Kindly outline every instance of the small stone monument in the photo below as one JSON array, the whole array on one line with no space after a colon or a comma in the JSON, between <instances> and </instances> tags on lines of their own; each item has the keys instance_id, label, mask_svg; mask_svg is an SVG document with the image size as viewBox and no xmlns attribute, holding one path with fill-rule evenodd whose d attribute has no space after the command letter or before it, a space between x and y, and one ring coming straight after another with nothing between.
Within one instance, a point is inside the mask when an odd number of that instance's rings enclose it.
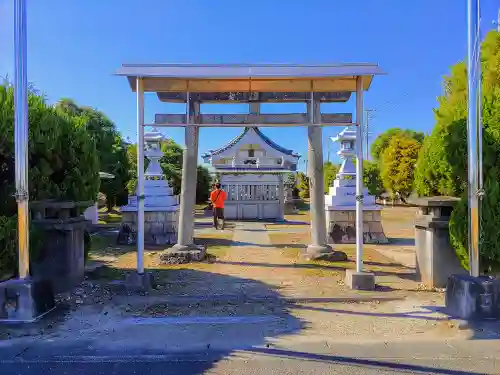
<instances>
[{"instance_id":1,"label":"small stone monument","mask_svg":"<svg viewBox=\"0 0 500 375\"><path fill-rule=\"evenodd\" d=\"M151 132L146 132L144 136L145 146L145 156L149 162L145 175L144 188L145 202L144 200L145 212L144 217L145 239L145 243L157 245L174 244L177 242L178 225L179 215L178 216L179 205L177 197L173 195L173 191L161 169L160 160L163 156L160 147L162 141L166 139L155 127ZM121 207L122 217L122 224L119 236L119 242L130 244L135 243L136 239L137 225L137 217L138 207L137 196L129 196L129 203L125 206Z\"/></svg>"},{"instance_id":2,"label":"small stone monument","mask_svg":"<svg viewBox=\"0 0 500 375\"><path fill-rule=\"evenodd\" d=\"M295 204L295 200L293 196L293 192L294 184L287 183L286 182L284 191L285 195L284 200L284 214L287 215L293 214L297 214L299 210L296 208Z\"/></svg>"},{"instance_id":3,"label":"small stone monument","mask_svg":"<svg viewBox=\"0 0 500 375\"><path fill-rule=\"evenodd\" d=\"M325 196L325 205L328 233L334 243L356 243L356 169L353 159L356 154L356 130L348 127L339 133L337 137L331 138L335 142L340 142L341 147L338 154L343 161L340 169L333 183L333 186L329 187L329 194ZM368 194L367 188L363 188L363 221L364 243L387 243L388 241L383 230L381 220L381 207L375 204L375 197Z\"/></svg>"}]
</instances>

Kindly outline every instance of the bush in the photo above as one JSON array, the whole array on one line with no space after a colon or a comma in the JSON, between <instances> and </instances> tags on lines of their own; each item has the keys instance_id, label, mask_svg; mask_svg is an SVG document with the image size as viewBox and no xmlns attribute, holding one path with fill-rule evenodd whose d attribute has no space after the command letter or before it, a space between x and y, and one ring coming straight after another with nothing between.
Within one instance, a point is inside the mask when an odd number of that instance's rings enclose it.
<instances>
[{"instance_id":1,"label":"bush","mask_svg":"<svg viewBox=\"0 0 500 375\"><path fill-rule=\"evenodd\" d=\"M28 151L29 197L30 201L53 199L79 201L95 200L99 187L99 161L97 157L95 142L86 131L84 122L79 118L47 105L43 97L35 92L30 92L28 97L29 113L29 138ZM0 85L0 157L0 261L0 270L16 269L17 260L16 227L16 203L13 197L15 191L14 140L14 97L13 89L9 84ZM42 240L36 228L30 226L30 250L32 258L36 259L38 249Z\"/></svg>"},{"instance_id":2,"label":"bush","mask_svg":"<svg viewBox=\"0 0 500 375\"><path fill-rule=\"evenodd\" d=\"M303 173L298 171L297 175L298 181L297 187L299 191L299 197L305 199L309 198L310 196L309 178Z\"/></svg>"},{"instance_id":3,"label":"bush","mask_svg":"<svg viewBox=\"0 0 500 375\"><path fill-rule=\"evenodd\" d=\"M56 109L47 105L43 97L32 92L29 96L29 145L28 154L29 176L29 192L30 200L39 200L52 198L80 201L96 199L99 186L99 167L96 151L95 144L89 135L85 132L84 125L79 119L72 118ZM12 196L15 190L14 177L14 122L13 87L6 85L0 85L0 145L0 214L10 216L16 214L16 204Z\"/></svg>"},{"instance_id":4,"label":"bush","mask_svg":"<svg viewBox=\"0 0 500 375\"><path fill-rule=\"evenodd\" d=\"M363 182L364 186L368 189L368 193L376 198L380 198L385 191L385 190L380 174L380 169L377 163L366 160L363 163L363 170L364 168L363 177Z\"/></svg>"},{"instance_id":5,"label":"bush","mask_svg":"<svg viewBox=\"0 0 500 375\"><path fill-rule=\"evenodd\" d=\"M70 99L62 99L56 106L56 108L74 118L78 118L82 125L95 143L98 158L101 171L112 174L114 179L105 179L101 181L100 191L106 195L106 203L109 210L116 206L126 205L128 201L128 194L127 185L130 178L129 172L130 168L127 153L127 148L119 133L116 129L116 125L101 112L88 107L81 107L76 104Z\"/></svg>"},{"instance_id":6,"label":"bush","mask_svg":"<svg viewBox=\"0 0 500 375\"><path fill-rule=\"evenodd\" d=\"M196 203L206 203L209 199L211 184L212 179L210 175L209 171L206 167L202 166L198 166L197 171L196 199Z\"/></svg>"},{"instance_id":7,"label":"bush","mask_svg":"<svg viewBox=\"0 0 500 375\"><path fill-rule=\"evenodd\" d=\"M324 190L325 194L329 194L329 188L332 186L340 167L339 165L334 164L330 162L326 162L325 164L324 162Z\"/></svg>"},{"instance_id":8,"label":"bush","mask_svg":"<svg viewBox=\"0 0 500 375\"><path fill-rule=\"evenodd\" d=\"M17 246L16 235L17 219L13 216L9 217L5 216L0 216L0 281L5 277L13 276L13 272L17 269Z\"/></svg>"},{"instance_id":9,"label":"bush","mask_svg":"<svg viewBox=\"0 0 500 375\"><path fill-rule=\"evenodd\" d=\"M498 231L498 222L500 222L500 186L497 171L493 171L494 175L488 176L485 182L485 190L487 193L480 203L480 264L486 272L493 268L497 268L500 263L500 251L497 250L500 243L500 231ZM462 198L455 206L450 219L450 240L463 267L469 270L468 245L468 206L467 193L463 193Z\"/></svg>"}]
</instances>

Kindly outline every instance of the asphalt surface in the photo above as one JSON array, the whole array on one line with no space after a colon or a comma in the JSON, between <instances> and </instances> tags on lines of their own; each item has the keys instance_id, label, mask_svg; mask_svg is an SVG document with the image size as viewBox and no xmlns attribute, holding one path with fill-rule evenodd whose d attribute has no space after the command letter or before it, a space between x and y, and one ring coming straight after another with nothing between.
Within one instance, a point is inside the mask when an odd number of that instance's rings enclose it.
<instances>
[{"instance_id":1,"label":"asphalt surface","mask_svg":"<svg viewBox=\"0 0 500 375\"><path fill-rule=\"evenodd\" d=\"M143 351L120 350L118 342L116 349L105 351L93 349L88 342L61 343L56 344L52 342L9 346L0 346L0 374L19 375L51 374L58 375L122 375L143 374L174 375L217 374L251 375L290 374L431 374L457 375L500 374L500 340L458 340L456 341L413 341L357 343L342 343L313 341L290 344L286 346L270 345L247 348L233 351L208 348L202 351L191 352Z\"/></svg>"}]
</instances>

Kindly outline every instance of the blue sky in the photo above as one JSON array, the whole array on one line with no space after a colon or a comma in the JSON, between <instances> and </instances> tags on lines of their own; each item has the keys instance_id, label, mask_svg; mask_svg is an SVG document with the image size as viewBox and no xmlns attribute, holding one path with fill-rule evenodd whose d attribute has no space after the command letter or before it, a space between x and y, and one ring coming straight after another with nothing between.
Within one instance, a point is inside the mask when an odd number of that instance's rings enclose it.
<instances>
[{"instance_id":1,"label":"blue sky","mask_svg":"<svg viewBox=\"0 0 500 375\"><path fill-rule=\"evenodd\" d=\"M71 97L79 104L95 107L104 112L113 120L124 135L135 139L135 97L124 78L112 75L122 63L190 62L195 63L313 63L377 62L389 75L377 78L365 96L365 106L376 110L375 117L371 122L372 138L386 129L397 126L430 132L434 123L432 110L442 89L442 78L451 65L466 57L466 0L421 0L415 1L393 0L257 0L248 1L204 0L28 0L28 79L53 102L62 97ZM12 0L0 0L0 76L13 76L13 15ZM267 129L263 131L283 146L307 155L306 128ZM219 146L238 134L242 129L208 129L201 130L200 153ZM158 102L153 95L146 97L146 121L151 122L155 113L181 112L183 107ZM500 5L499 0L482 0L483 31L491 29ZM353 112L354 96L348 104L331 104L323 110L334 112ZM165 134L183 144L183 129L164 129ZM299 105L288 107L282 105L263 109L270 112L295 111L304 109ZM342 129L324 128L326 160L326 137ZM229 108L233 112L246 110L245 105ZM218 106L204 111L223 112Z\"/></svg>"}]
</instances>

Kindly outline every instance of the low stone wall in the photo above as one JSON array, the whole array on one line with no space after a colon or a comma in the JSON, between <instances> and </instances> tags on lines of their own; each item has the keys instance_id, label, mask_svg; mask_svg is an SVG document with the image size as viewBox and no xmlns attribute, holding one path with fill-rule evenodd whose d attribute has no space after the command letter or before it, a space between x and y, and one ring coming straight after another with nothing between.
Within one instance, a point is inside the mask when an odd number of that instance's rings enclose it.
<instances>
[{"instance_id":1,"label":"low stone wall","mask_svg":"<svg viewBox=\"0 0 500 375\"><path fill-rule=\"evenodd\" d=\"M147 212L145 214L144 224L145 230L145 243L157 245L170 244L175 244L177 241L178 226L179 218L178 211L161 212L155 211ZM122 226L120 231L119 242L125 242L129 244L132 244L136 242L137 225L137 212L122 212Z\"/></svg>"},{"instance_id":2,"label":"low stone wall","mask_svg":"<svg viewBox=\"0 0 500 375\"><path fill-rule=\"evenodd\" d=\"M347 211L339 210L327 210L327 227L329 236L333 243L350 244L356 242L356 212L351 210ZM363 213L363 231L364 243L388 243L388 240L384 232L381 220L381 214L380 210L365 210Z\"/></svg>"}]
</instances>

